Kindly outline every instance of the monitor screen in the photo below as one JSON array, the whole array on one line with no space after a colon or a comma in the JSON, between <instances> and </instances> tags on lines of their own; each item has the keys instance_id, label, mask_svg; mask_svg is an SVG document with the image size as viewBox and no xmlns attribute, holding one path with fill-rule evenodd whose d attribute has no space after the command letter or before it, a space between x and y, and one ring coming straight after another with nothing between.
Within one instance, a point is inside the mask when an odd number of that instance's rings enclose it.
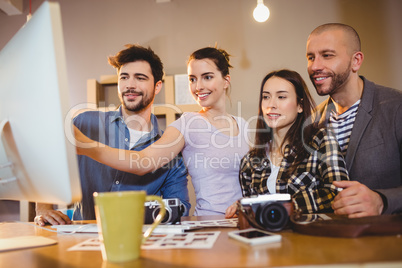
<instances>
[{"instance_id":1,"label":"monitor screen","mask_svg":"<svg viewBox=\"0 0 402 268\"><path fill-rule=\"evenodd\" d=\"M77 161L71 127L71 117L69 117L69 94L67 80L66 62L60 8L58 3L45 1L26 24L22 27L0 52L0 199L15 200L26 200L36 202L59 204L69 204L81 199L81 191Z\"/></svg>"}]
</instances>

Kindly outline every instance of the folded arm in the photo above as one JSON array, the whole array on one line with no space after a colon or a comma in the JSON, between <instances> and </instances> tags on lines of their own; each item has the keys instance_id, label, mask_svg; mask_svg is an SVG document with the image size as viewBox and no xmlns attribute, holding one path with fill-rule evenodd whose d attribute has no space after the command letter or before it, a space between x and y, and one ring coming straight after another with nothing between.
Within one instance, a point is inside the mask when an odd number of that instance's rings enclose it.
<instances>
[{"instance_id":1,"label":"folded arm","mask_svg":"<svg viewBox=\"0 0 402 268\"><path fill-rule=\"evenodd\" d=\"M310 185L305 185L295 194L293 196L300 208L309 213L326 212L332 211L332 204L336 196L341 189L332 183L338 181L348 181L349 178L345 162L335 137L328 135L325 131L321 131L316 135L311 148L311 157L316 155L317 167L316 174L313 174L317 181L314 187L310 187ZM315 204L311 204L311 200L314 200Z\"/></svg>"}]
</instances>

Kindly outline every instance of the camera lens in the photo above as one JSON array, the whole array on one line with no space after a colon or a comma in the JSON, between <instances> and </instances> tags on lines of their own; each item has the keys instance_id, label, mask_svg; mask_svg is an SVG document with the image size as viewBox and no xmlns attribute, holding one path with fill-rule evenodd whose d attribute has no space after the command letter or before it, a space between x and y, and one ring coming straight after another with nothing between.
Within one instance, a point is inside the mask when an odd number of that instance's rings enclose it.
<instances>
[{"instance_id":1,"label":"camera lens","mask_svg":"<svg viewBox=\"0 0 402 268\"><path fill-rule=\"evenodd\" d=\"M279 231L287 225L288 221L288 213L285 207L281 203L277 202L272 202L274 203L269 203L263 204L257 209L256 216L257 221L265 228L269 231Z\"/></svg>"},{"instance_id":2,"label":"camera lens","mask_svg":"<svg viewBox=\"0 0 402 268\"><path fill-rule=\"evenodd\" d=\"M161 220L161 224L164 224L170 222L171 218L172 211L171 211L170 207L166 206L165 208L165 212L166 212L164 217L162 221ZM159 213L160 209L158 206L153 212L154 213L152 215L154 222Z\"/></svg>"},{"instance_id":3,"label":"camera lens","mask_svg":"<svg viewBox=\"0 0 402 268\"><path fill-rule=\"evenodd\" d=\"M269 221L275 223L279 222L282 216L279 210L275 208L268 210L267 216Z\"/></svg>"}]
</instances>

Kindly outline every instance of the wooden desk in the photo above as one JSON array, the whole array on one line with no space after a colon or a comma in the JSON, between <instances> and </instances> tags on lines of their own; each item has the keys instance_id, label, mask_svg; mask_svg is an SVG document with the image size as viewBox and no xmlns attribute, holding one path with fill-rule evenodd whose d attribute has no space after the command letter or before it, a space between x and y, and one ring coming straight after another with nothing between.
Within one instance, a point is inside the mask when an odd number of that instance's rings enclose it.
<instances>
[{"instance_id":1,"label":"wooden desk","mask_svg":"<svg viewBox=\"0 0 402 268\"><path fill-rule=\"evenodd\" d=\"M236 229L232 228L220 228L221 234L212 249L143 250L139 260L118 265L102 261L101 252L67 251L68 248L97 235L91 234L59 235L55 233L29 225L21 223L0 223L0 238L30 235L38 235L48 237L57 240L59 244L51 246L5 252L0 253L0 264L1 268L16 267L64 267L68 268L75 267L100 267L104 268L125 267L165 268L190 267L269 267L314 265L321 266L328 264L346 265L344 267L355 267L370 263L370 267L402 267L402 236L363 237L353 239L347 238L335 238L310 236L298 234L288 230L280 233L283 237L281 243L263 245L251 247L228 237L227 232ZM223 218L222 217L186 217L185 220L202 220ZM213 227L206 230L218 230Z\"/></svg>"}]
</instances>

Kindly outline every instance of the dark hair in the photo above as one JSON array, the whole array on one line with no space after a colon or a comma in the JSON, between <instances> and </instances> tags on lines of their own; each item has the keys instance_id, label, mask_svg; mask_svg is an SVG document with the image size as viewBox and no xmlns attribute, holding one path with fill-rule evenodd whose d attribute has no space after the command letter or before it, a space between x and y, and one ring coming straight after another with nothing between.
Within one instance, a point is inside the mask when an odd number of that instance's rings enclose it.
<instances>
[{"instance_id":1,"label":"dark hair","mask_svg":"<svg viewBox=\"0 0 402 268\"><path fill-rule=\"evenodd\" d=\"M212 60L216 65L218 69L221 73L223 77L227 75L229 75L229 68L232 68L229 57L231 56L224 50L211 47L206 47L198 50L197 50L191 54L188 60L188 64L191 60L195 59L198 60L203 59L207 59L205 58Z\"/></svg>"},{"instance_id":2,"label":"dark hair","mask_svg":"<svg viewBox=\"0 0 402 268\"><path fill-rule=\"evenodd\" d=\"M145 61L149 63L154 79L154 84L163 79L163 64L158 56L154 52L150 47L146 48L136 44L128 44L126 49L119 51L116 55L108 57L108 61L110 65L114 67L118 70L120 70L121 66L127 63L139 61Z\"/></svg>"},{"instance_id":3,"label":"dark hair","mask_svg":"<svg viewBox=\"0 0 402 268\"><path fill-rule=\"evenodd\" d=\"M308 153L304 148L304 142L309 145L312 132L316 129L315 125L308 124L308 127L304 127L307 120L311 120L311 115L315 105L315 103L309 92L306 84L300 74L294 71L283 69L282 70L274 71L266 75L262 81L261 85L259 101L259 109L256 127L255 146L251 151L252 154L262 159L266 156L266 144L272 142L273 136L273 131L266 123L263 117L263 114L261 106L263 98L263 88L268 79L275 77L282 78L289 82L294 86L297 97L297 101L302 107L303 111L297 115L297 118L286 134L280 148L282 149L285 142L288 142L295 151L297 156L295 161L290 170L293 171L300 162L306 157Z\"/></svg>"}]
</instances>

